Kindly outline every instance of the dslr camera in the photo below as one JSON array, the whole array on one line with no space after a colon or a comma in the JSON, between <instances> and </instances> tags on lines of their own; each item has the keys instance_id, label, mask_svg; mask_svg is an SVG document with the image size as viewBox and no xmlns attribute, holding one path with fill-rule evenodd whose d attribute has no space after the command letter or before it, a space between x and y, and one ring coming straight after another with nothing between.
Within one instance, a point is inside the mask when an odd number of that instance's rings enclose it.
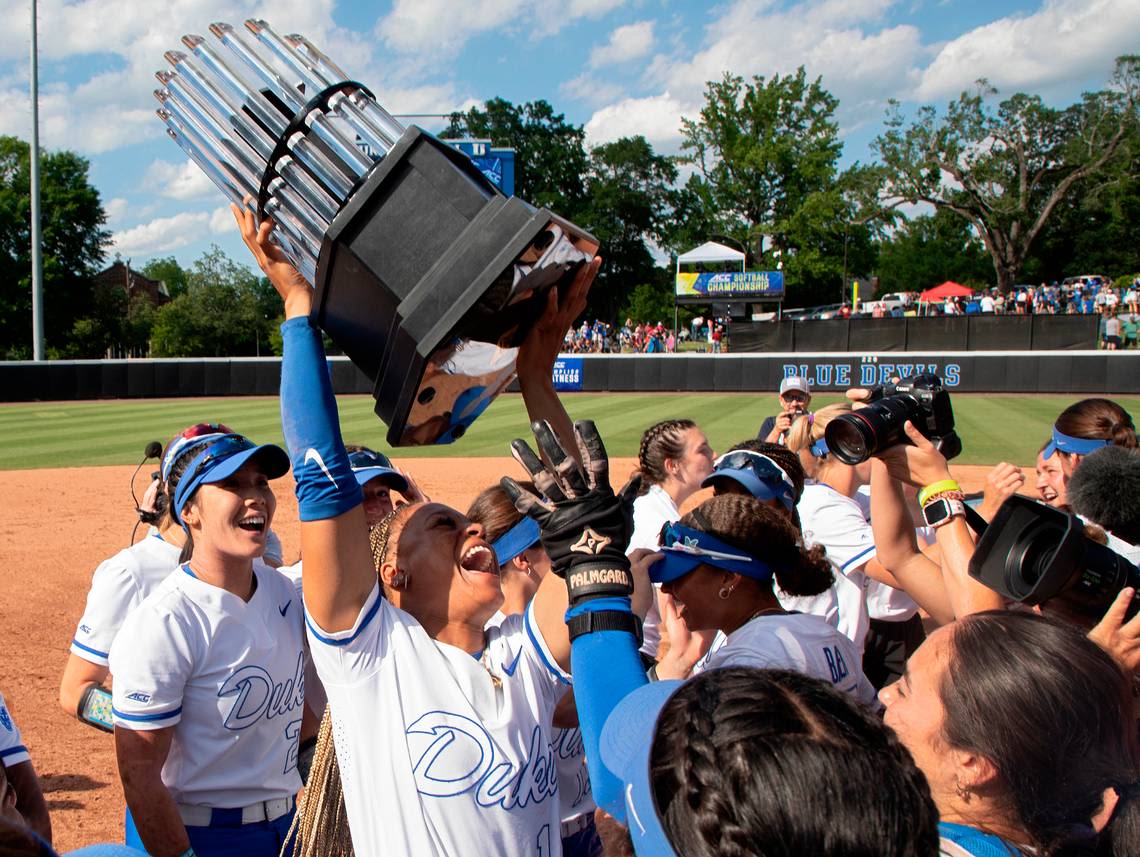
<instances>
[{"instance_id":1,"label":"dslr camera","mask_svg":"<svg viewBox=\"0 0 1140 857\"><path fill-rule=\"evenodd\" d=\"M949 461L962 451L962 442L954 430L954 420L949 394L944 390L941 377L933 374L920 374L899 382L872 388L868 406L830 420L824 432L829 451L845 464L854 465L867 460L879 451L901 443L909 443L902 425L909 420Z\"/></svg>"},{"instance_id":2,"label":"dslr camera","mask_svg":"<svg viewBox=\"0 0 1140 857\"><path fill-rule=\"evenodd\" d=\"M981 535L969 564L969 575L1008 599L1031 606L1042 606L1042 611L1089 629L1100 620L1122 588L1132 585L1140 594L1140 574L1134 565L1111 549L1086 536L1084 522L1077 516L1024 497L1013 495L1004 503ZM1133 617L1140 608L1139 593L1129 606L1127 618Z\"/></svg>"}]
</instances>

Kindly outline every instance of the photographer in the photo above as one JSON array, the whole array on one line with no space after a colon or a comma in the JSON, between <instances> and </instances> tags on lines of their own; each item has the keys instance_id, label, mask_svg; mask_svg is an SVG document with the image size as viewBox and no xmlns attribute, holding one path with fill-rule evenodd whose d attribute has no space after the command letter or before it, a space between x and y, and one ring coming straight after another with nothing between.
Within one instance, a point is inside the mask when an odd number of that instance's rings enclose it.
<instances>
[{"instance_id":1,"label":"photographer","mask_svg":"<svg viewBox=\"0 0 1140 857\"><path fill-rule=\"evenodd\" d=\"M805 377L792 376L783 379L780 385L778 399L781 409L781 413L766 418L762 424L757 435L758 440L784 445L786 435L795 419L802 414L809 412L811 397L810 385Z\"/></svg>"}]
</instances>

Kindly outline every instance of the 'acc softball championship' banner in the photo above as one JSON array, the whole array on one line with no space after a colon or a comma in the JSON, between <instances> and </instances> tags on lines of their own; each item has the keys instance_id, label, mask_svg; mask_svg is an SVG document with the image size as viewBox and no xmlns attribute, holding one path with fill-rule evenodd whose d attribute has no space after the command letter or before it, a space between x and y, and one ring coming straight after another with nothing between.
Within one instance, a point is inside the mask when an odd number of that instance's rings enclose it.
<instances>
[{"instance_id":1,"label":"'acc softball championship' banner","mask_svg":"<svg viewBox=\"0 0 1140 857\"><path fill-rule=\"evenodd\" d=\"M773 300L782 299L784 295L784 282L782 270L765 272L677 273L676 278L676 298L678 302L707 302L711 300Z\"/></svg>"}]
</instances>

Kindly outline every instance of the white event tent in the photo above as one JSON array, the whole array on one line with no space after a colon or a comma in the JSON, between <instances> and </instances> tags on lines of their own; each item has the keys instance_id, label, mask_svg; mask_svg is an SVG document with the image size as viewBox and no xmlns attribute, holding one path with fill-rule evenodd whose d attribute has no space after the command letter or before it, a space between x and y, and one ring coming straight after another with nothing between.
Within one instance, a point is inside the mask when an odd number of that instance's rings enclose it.
<instances>
[{"instance_id":1,"label":"white event tent","mask_svg":"<svg viewBox=\"0 0 1140 857\"><path fill-rule=\"evenodd\" d=\"M739 262L741 272L745 271L746 254L742 252L713 241L709 241L677 257L676 274L680 274L682 265L693 265L705 263L728 262ZM674 328L677 328L677 308L675 299L675 307Z\"/></svg>"}]
</instances>

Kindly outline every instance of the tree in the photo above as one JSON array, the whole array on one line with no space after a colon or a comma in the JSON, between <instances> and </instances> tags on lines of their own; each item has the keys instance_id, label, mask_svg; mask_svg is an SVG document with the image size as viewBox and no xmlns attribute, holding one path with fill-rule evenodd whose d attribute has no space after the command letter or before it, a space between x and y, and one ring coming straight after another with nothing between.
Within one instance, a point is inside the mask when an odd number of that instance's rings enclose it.
<instances>
[{"instance_id":1,"label":"tree","mask_svg":"<svg viewBox=\"0 0 1140 857\"><path fill-rule=\"evenodd\" d=\"M944 118L930 105L921 108L908 126L896 102L887 113L887 130L872 143L885 167L884 197L898 203L926 203L950 212L970 223L981 237L991 258L999 287L1006 291L1016 282L1034 244L1057 207L1085 181L1100 174L1117 159L1130 161L1129 142L1137 121L1137 95L1140 90L1140 56L1119 57L1109 89L1084 95L1079 102L1062 110L1047 107L1039 96L1016 93L993 109L986 99L997 91L981 80L975 92L964 92L948 108Z\"/></svg>"},{"instance_id":2,"label":"tree","mask_svg":"<svg viewBox=\"0 0 1140 857\"><path fill-rule=\"evenodd\" d=\"M753 77L750 83L733 74L708 84L699 120L682 119L686 160L697 168L678 199L678 208L696 215L695 223L717 226L704 237L717 233L733 238L749 248L749 263L771 269L781 265L790 288L803 303L841 292L844 252L859 259L848 268L859 269L873 258L868 219L857 210L853 190L864 173L860 167L841 177L837 166L842 147L833 116L838 103L817 78L810 82L802 66L793 76ZM691 243L699 236L686 234Z\"/></svg>"},{"instance_id":3,"label":"tree","mask_svg":"<svg viewBox=\"0 0 1140 857\"><path fill-rule=\"evenodd\" d=\"M556 213L573 221L582 203L588 162L584 146L584 129L566 122L563 113L556 114L548 102L541 100L517 106L500 97L486 102L483 108L473 107L465 113L452 113L448 126L441 135L446 138L474 137L490 139L494 145L515 148L515 194L536 206L549 207Z\"/></svg>"},{"instance_id":4,"label":"tree","mask_svg":"<svg viewBox=\"0 0 1140 857\"><path fill-rule=\"evenodd\" d=\"M233 261L216 246L199 258L186 274L185 291L158 310L153 329L153 348L156 356L235 356L252 355L269 350L270 332L281 313L280 301L267 282L243 265Z\"/></svg>"},{"instance_id":5,"label":"tree","mask_svg":"<svg viewBox=\"0 0 1140 857\"><path fill-rule=\"evenodd\" d=\"M587 197L576 222L600 239L603 264L589 298L588 314L613 319L637 284L661 283L663 273L655 261L649 242L662 245L671 223L675 193L672 187L677 177L677 169L669 158L656 154L644 136L636 136L601 145L591 151L585 188Z\"/></svg>"},{"instance_id":6,"label":"tree","mask_svg":"<svg viewBox=\"0 0 1140 857\"><path fill-rule=\"evenodd\" d=\"M877 267L881 292L921 291L949 280L969 285L981 286L991 282L992 271L985 248L965 220L946 210L940 210L931 215L923 215L910 220L880 244Z\"/></svg>"},{"instance_id":7,"label":"tree","mask_svg":"<svg viewBox=\"0 0 1140 857\"><path fill-rule=\"evenodd\" d=\"M40 175L45 341L49 353L66 351L77 320L91 316L95 307L90 278L100 269L111 237L102 227L106 220L97 190L88 182L88 162L71 151L41 153ZM31 357L30 155L28 143L11 136L0 136L0 357ZM82 330L79 335L87 337L91 331Z\"/></svg>"},{"instance_id":8,"label":"tree","mask_svg":"<svg viewBox=\"0 0 1140 857\"><path fill-rule=\"evenodd\" d=\"M153 280L164 282L171 298L175 298L186 290L188 273L181 266L173 255L149 260L140 270L143 275Z\"/></svg>"}]
</instances>

